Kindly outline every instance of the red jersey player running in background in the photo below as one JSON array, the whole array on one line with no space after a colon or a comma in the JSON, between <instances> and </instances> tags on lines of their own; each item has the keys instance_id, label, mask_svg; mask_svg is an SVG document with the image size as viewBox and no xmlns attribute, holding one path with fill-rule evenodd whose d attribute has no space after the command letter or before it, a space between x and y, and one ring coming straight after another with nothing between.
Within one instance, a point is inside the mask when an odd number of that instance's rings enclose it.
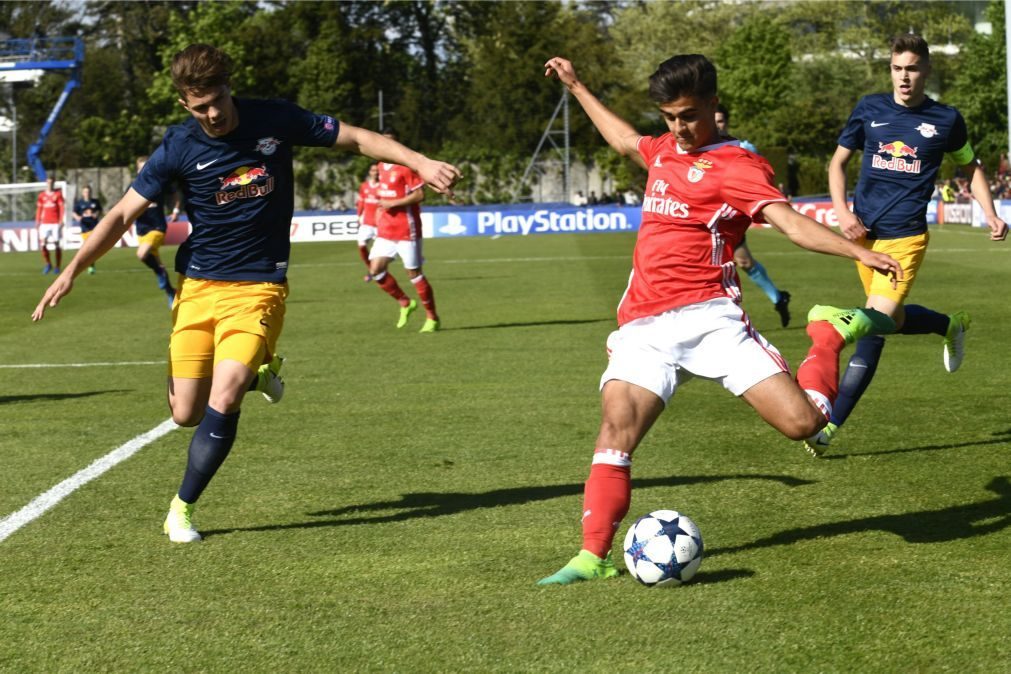
<instances>
[{"instance_id":1,"label":"red jersey player running in background","mask_svg":"<svg viewBox=\"0 0 1011 674\"><path fill-rule=\"evenodd\" d=\"M366 180L360 184L356 208L358 219L358 227L357 240L359 255L368 270L370 265L368 243L376 238L377 234L376 221L376 212L379 199L377 192L379 187L378 172L378 164L370 164ZM367 273L364 277L364 281L368 282L372 280L371 274Z\"/></svg>"},{"instance_id":2,"label":"red jersey player running in background","mask_svg":"<svg viewBox=\"0 0 1011 674\"><path fill-rule=\"evenodd\" d=\"M370 274L380 288L396 300L401 306L397 328L405 328L410 315L417 309L417 301L408 298L394 278L387 270L391 261L399 256L427 314L426 320L419 332L430 333L440 329L440 321L436 309L433 289L423 274L422 237L419 205L424 199L424 182L416 172L405 166L380 162L377 219L378 234L370 253ZM384 136L396 140L396 133L389 129L383 131Z\"/></svg>"},{"instance_id":3,"label":"red jersey player running in background","mask_svg":"<svg viewBox=\"0 0 1011 674\"><path fill-rule=\"evenodd\" d=\"M764 219L797 245L813 251L856 259L879 272L901 276L901 267L889 256L870 252L795 211L772 183L773 172L766 159L742 149L737 141L721 140L715 124L717 81L716 68L702 55L679 55L665 61L649 79L650 98L656 102L670 132L656 138L644 136L602 104L579 80L569 60L555 57L545 63L545 76L555 76L570 90L609 145L648 170L647 189L629 284L618 308L619 329L606 340L611 361L601 378L602 420L584 493L582 550L567 565L538 584L563 584L618 575L610 557L614 535L631 502L631 455L683 381L692 376L713 380L752 406L765 421L794 441L809 438L826 425L838 387L839 354L845 345L871 332L887 332L894 325L888 317L871 309L842 310L818 305L809 312L807 331L814 343L794 380L782 355L755 330L739 305L741 293L732 255L753 219Z\"/></svg>"},{"instance_id":4,"label":"red jersey player running in background","mask_svg":"<svg viewBox=\"0 0 1011 674\"><path fill-rule=\"evenodd\" d=\"M39 247L45 264L42 273L47 275L51 271L59 275L62 264L62 255L61 242L65 208L64 196L61 190L54 188L54 178L50 176L46 178L46 190L38 194L35 221L38 232ZM55 253L55 268L49 252L51 247Z\"/></svg>"}]
</instances>

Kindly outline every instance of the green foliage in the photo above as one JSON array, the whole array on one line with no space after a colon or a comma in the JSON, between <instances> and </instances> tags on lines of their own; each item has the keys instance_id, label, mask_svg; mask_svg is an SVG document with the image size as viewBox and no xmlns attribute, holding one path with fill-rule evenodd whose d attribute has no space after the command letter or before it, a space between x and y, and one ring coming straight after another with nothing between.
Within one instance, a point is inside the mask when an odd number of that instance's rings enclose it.
<instances>
[{"instance_id":1,"label":"green foliage","mask_svg":"<svg viewBox=\"0 0 1011 674\"><path fill-rule=\"evenodd\" d=\"M1004 3L999 0L992 0L987 9L987 18L996 29L993 35L973 34L965 45L951 92L944 101L956 106L965 118L971 141L977 153L988 167L991 174L996 171L1000 153L1008 151L1006 46L1003 34L998 28L1004 25Z\"/></svg>"}]
</instances>

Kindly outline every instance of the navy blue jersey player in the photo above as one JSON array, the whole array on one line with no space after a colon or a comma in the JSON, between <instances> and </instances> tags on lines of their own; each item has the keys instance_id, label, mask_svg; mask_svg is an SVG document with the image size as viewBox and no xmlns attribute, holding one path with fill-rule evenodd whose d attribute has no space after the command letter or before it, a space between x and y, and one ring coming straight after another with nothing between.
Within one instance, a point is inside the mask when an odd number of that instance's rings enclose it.
<instances>
[{"instance_id":1,"label":"navy blue jersey player","mask_svg":"<svg viewBox=\"0 0 1011 674\"><path fill-rule=\"evenodd\" d=\"M943 365L948 372L955 372L963 360L965 335L970 323L968 314L959 310L949 315L906 302L926 251L929 236L925 214L942 160L946 154L970 176L972 194L983 211L993 240L1004 240L1008 228L995 211L986 175L970 144L964 119L955 108L935 102L924 94L930 70L929 45L918 35L906 34L892 38L890 68L893 92L864 97L858 102L841 134L829 168L829 187L842 232L849 239L862 242L865 247L891 255L903 265L904 277L895 287L877 282L871 269L856 263L869 306L893 317L898 334L937 334L943 337ZM807 447L815 456L823 452L848 417L873 378L885 340L880 335L860 339L841 382L831 421ZM852 213L846 201L846 167L854 152L863 151L860 176L854 192Z\"/></svg>"},{"instance_id":2,"label":"navy blue jersey player","mask_svg":"<svg viewBox=\"0 0 1011 674\"><path fill-rule=\"evenodd\" d=\"M160 257L159 250L165 239L169 222L165 217L166 193L162 193L138 216L134 224L138 245L136 255L139 260L153 271L156 277L159 289L165 293L170 310L174 305L175 291L171 283L169 275ZM136 167L139 174L148 160L148 156L141 156L136 159ZM179 212L178 205L173 208L172 217L174 221Z\"/></svg>"},{"instance_id":3,"label":"navy blue jersey player","mask_svg":"<svg viewBox=\"0 0 1011 674\"><path fill-rule=\"evenodd\" d=\"M80 228L80 234L82 241L86 241L92 231L97 224L101 215L102 209L101 201L93 196L90 185L85 185L81 191L81 197L74 202L72 216ZM92 264L88 269L89 274L95 274L95 268Z\"/></svg>"},{"instance_id":4,"label":"navy blue jersey player","mask_svg":"<svg viewBox=\"0 0 1011 674\"><path fill-rule=\"evenodd\" d=\"M195 428L181 485L162 528L174 543L201 540L191 521L194 505L228 454L235 439L243 397L248 390L260 390L270 403L278 401L283 393L275 347L284 322L293 199L292 149L298 145L325 146L357 152L381 161L409 166L436 190L448 193L461 175L454 166L428 158L378 134L339 122L329 115L312 113L288 102L233 98L230 88L231 58L211 45L193 44L174 56L171 69L172 80L191 119L170 128L126 194L101 221L76 257L45 293L31 317L37 322L69 292L82 269L113 247L132 222L173 183L182 190L193 230L176 254L176 269L180 274L170 344L168 396L174 422Z\"/></svg>"}]
</instances>

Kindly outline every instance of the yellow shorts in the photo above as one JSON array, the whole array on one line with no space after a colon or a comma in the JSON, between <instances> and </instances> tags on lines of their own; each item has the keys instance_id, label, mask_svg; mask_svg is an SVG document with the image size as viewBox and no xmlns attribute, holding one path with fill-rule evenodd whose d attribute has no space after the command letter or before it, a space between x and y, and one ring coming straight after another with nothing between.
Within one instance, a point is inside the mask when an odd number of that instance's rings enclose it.
<instances>
[{"instance_id":1,"label":"yellow shorts","mask_svg":"<svg viewBox=\"0 0 1011 674\"><path fill-rule=\"evenodd\" d=\"M181 277L173 310L173 327L169 351L169 377L198 379L212 377L214 365L223 360L234 360L242 363L253 372L272 359L283 325L288 287L287 283L220 281Z\"/></svg>"},{"instance_id":2,"label":"yellow shorts","mask_svg":"<svg viewBox=\"0 0 1011 674\"><path fill-rule=\"evenodd\" d=\"M80 235L82 242L86 241L90 235L91 235L93 230L89 231L82 231L81 230Z\"/></svg>"},{"instance_id":3,"label":"yellow shorts","mask_svg":"<svg viewBox=\"0 0 1011 674\"><path fill-rule=\"evenodd\" d=\"M929 240L929 233L895 239L863 240L864 247L875 252L883 253L891 256L901 265L905 277L899 281L895 290L891 286L891 281L888 276L881 274L859 262L856 263L858 272L865 294L881 296L902 304L910 292L918 270L924 258Z\"/></svg>"},{"instance_id":4,"label":"yellow shorts","mask_svg":"<svg viewBox=\"0 0 1011 674\"><path fill-rule=\"evenodd\" d=\"M164 241L165 237L165 233L158 230L152 230L137 238L138 244L147 244L151 246L156 253Z\"/></svg>"}]
</instances>

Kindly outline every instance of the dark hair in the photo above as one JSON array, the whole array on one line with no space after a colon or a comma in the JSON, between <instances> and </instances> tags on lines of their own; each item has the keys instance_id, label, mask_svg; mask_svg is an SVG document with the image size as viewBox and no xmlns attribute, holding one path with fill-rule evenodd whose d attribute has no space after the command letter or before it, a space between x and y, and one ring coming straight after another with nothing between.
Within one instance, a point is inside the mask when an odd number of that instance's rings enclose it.
<instances>
[{"instance_id":1,"label":"dark hair","mask_svg":"<svg viewBox=\"0 0 1011 674\"><path fill-rule=\"evenodd\" d=\"M723 103L718 103L716 111L719 113L723 114L725 124L729 124L730 119L730 115L729 111Z\"/></svg>"},{"instance_id":2,"label":"dark hair","mask_svg":"<svg viewBox=\"0 0 1011 674\"><path fill-rule=\"evenodd\" d=\"M899 54L909 52L917 55L925 62L929 62L930 58L929 47L926 41L920 36L913 33L907 33L894 36L889 40L890 48L892 54Z\"/></svg>"},{"instance_id":3,"label":"dark hair","mask_svg":"<svg viewBox=\"0 0 1011 674\"><path fill-rule=\"evenodd\" d=\"M388 136L395 140L399 138L397 131L393 127L387 126L380 131L381 135Z\"/></svg>"},{"instance_id":4,"label":"dark hair","mask_svg":"<svg viewBox=\"0 0 1011 674\"><path fill-rule=\"evenodd\" d=\"M192 44L176 54L173 58L171 66L171 77L173 85L184 98L189 91L201 90L229 84L233 66L231 58L224 52L210 45L204 44Z\"/></svg>"},{"instance_id":5,"label":"dark hair","mask_svg":"<svg viewBox=\"0 0 1011 674\"><path fill-rule=\"evenodd\" d=\"M661 63L649 79L649 97L658 104L664 104L685 96L695 96L705 98L715 96L717 91L717 73L715 67L705 56L699 54L675 55Z\"/></svg>"}]
</instances>

